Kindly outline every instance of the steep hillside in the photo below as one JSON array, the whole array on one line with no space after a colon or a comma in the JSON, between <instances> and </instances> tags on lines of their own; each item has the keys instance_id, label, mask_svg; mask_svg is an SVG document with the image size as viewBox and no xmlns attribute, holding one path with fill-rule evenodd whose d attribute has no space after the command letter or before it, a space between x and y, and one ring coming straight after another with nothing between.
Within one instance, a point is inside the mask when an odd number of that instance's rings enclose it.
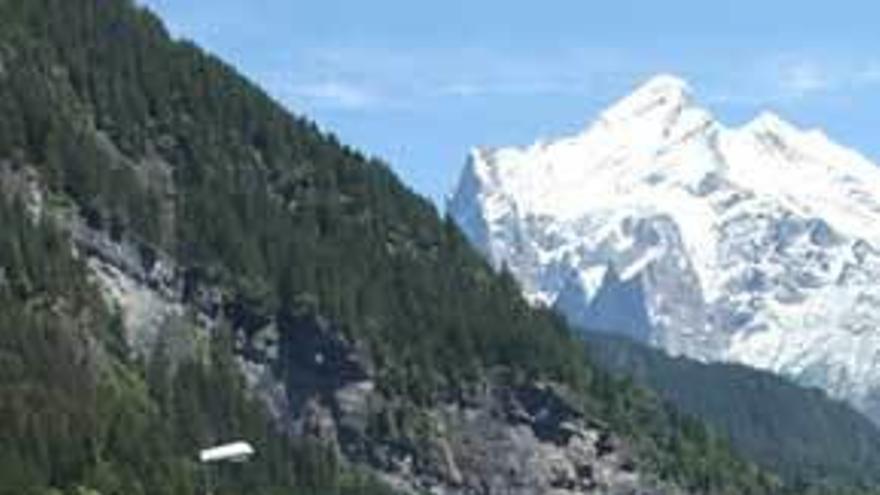
<instances>
[{"instance_id":1,"label":"steep hillside","mask_svg":"<svg viewBox=\"0 0 880 495\"><path fill-rule=\"evenodd\" d=\"M775 375L739 365L702 363L683 357L670 357L661 351L627 339L602 333L587 333L586 337L590 354L596 363L620 376L629 378L654 390L681 410L700 418L719 432L725 432L739 451L787 478L793 480L827 477L832 480L870 478L880 463L880 436L874 424L842 403L830 400L819 389L805 389Z\"/></svg>"},{"instance_id":2,"label":"steep hillside","mask_svg":"<svg viewBox=\"0 0 880 495\"><path fill-rule=\"evenodd\" d=\"M125 0L0 0L0 185L12 227L4 230L3 293L14 319L3 322L0 438L4 439L0 486L10 493L195 493L201 475L191 457L197 448L234 437L251 438L260 453L254 463L220 471L218 493L375 493L385 490L360 471L362 467L401 491L432 490L448 493L781 493L780 481L733 454L725 442L643 390L615 380L593 368L567 326L550 312L532 309L509 274L497 275L430 204L408 191L383 164L345 147L304 119L293 117L231 68L186 42L172 42L156 18Z\"/></svg>"}]
</instances>

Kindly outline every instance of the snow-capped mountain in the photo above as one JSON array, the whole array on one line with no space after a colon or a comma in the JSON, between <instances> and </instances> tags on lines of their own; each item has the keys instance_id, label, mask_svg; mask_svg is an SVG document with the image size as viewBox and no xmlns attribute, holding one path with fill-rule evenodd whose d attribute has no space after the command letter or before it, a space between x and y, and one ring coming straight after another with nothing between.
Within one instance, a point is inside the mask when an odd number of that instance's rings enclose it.
<instances>
[{"instance_id":1,"label":"snow-capped mountain","mask_svg":"<svg viewBox=\"0 0 880 495\"><path fill-rule=\"evenodd\" d=\"M803 384L817 386L880 420L880 169L862 155L838 145L818 130L802 130L767 112L741 127L726 127L696 103L687 82L671 76L658 76L601 114L585 131L575 136L522 148L478 149L472 152L447 209L471 240L498 267L507 265L531 300L558 308L570 321L583 328L624 333L665 350L704 360L732 361L784 374Z\"/></svg>"}]
</instances>

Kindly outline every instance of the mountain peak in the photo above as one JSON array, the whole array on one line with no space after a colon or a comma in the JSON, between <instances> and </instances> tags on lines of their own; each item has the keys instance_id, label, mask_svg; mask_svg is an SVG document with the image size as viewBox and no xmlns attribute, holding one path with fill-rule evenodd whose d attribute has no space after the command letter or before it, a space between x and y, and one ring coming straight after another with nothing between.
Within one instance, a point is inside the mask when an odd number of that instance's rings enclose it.
<instances>
[{"instance_id":1,"label":"mountain peak","mask_svg":"<svg viewBox=\"0 0 880 495\"><path fill-rule=\"evenodd\" d=\"M744 128L756 133L772 133L778 135L788 135L802 133L799 128L785 120L776 113L769 111L764 111L744 126Z\"/></svg>"},{"instance_id":2,"label":"mountain peak","mask_svg":"<svg viewBox=\"0 0 880 495\"><path fill-rule=\"evenodd\" d=\"M675 76L663 74L651 78L628 96L624 97L601 114L597 123L599 128L612 134L627 147L658 150L667 148L674 143L690 140L703 140L717 129L716 121L710 112L696 104L690 85L684 80ZM586 132L588 136L593 129L589 128Z\"/></svg>"},{"instance_id":3,"label":"mountain peak","mask_svg":"<svg viewBox=\"0 0 880 495\"><path fill-rule=\"evenodd\" d=\"M659 74L654 76L644 83L636 92L642 91L686 93L690 93L691 89L690 84L684 79L678 76L670 74Z\"/></svg>"},{"instance_id":4,"label":"mountain peak","mask_svg":"<svg viewBox=\"0 0 880 495\"><path fill-rule=\"evenodd\" d=\"M662 74L653 77L639 87L633 92L619 101L603 114L604 120L609 121L627 120L642 117L649 113L667 113L671 111L679 111L690 104L692 100L692 91L690 85L683 79L672 75Z\"/></svg>"}]
</instances>

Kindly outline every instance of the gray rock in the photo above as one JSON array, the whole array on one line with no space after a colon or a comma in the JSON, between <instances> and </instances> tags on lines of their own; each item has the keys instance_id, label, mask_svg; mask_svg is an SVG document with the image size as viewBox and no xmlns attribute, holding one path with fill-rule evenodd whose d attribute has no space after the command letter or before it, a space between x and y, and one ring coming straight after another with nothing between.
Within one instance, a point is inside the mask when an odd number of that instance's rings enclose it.
<instances>
[{"instance_id":1,"label":"gray rock","mask_svg":"<svg viewBox=\"0 0 880 495\"><path fill-rule=\"evenodd\" d=\"M512 495L597 493L604 494L671 494L682 493L676 487L662 483L640 471L628 453L625 443L604 428L591 422L565 401L560 393L552 385L535 385L519 388L493 387L469 406L450 404L437 408L431 416L436 423L435 436L424 442L425 448L416 450L414 459L407 453L390 466L406 466L386 471L386 475L412 491L424 490L445 494L508 494Z\"/></svg>"}]
</instances>

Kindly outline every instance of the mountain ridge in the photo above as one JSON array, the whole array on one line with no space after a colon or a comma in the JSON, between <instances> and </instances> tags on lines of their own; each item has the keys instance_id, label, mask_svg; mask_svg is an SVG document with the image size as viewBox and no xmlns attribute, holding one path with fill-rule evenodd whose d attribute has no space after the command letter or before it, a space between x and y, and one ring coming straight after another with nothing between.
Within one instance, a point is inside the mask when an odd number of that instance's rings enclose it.
<instances>
[{"instance_id":1,"label":"mountain ridge","mask_svg":"<svg viewBox=\"0 0 880 495\"><path fill-rule=\"evenodd\" d=\"M564 298L572 324L586 328L605 327L602 321L585 317L610 267L626 282L635 279L645 292L645 304L654 330L644 341L671 352L702 360L732 361L777 372L845 399L876 420L880 417L880 367L871 365L880 354L880 336L869 329L880 322L873 300L879 295L867 280L880 274L880 169L859 153L835 144L820 130L803 130L766 111L740 127L728 128L701 108L684 80L666 75L654 78L607 109L579 135L522 148L472 151L447 209L472 242L497 267L507 265L530 300L549 306Z\"/></svg>"}]
</instances>

